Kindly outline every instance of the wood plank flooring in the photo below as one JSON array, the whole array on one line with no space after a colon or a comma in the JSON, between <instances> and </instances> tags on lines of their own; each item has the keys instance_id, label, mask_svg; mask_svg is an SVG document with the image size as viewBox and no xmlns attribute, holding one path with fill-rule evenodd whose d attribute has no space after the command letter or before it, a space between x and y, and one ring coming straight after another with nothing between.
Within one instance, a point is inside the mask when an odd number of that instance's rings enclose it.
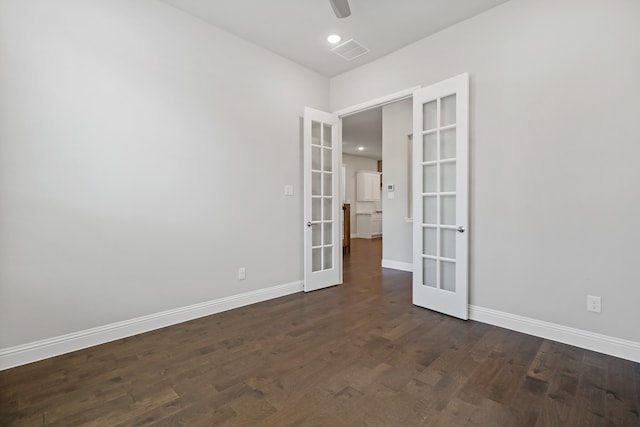
<instances>
[{"instance_id":1,"label":"wood plank flooring","mask_svg":"<svg viewBox=\"0 0 640 427\"><path fill-rule=\"evenodd\" d=\"M0 372L0 425L21 426L117 426L121 425L256 426L640 426L640 365L635 363L472 321L464 322L411 305L411 274L380 268L381 240L353 239L351 253L345 257L345 285L305 294L299 293Z\"/></svg>"}]
</instances>

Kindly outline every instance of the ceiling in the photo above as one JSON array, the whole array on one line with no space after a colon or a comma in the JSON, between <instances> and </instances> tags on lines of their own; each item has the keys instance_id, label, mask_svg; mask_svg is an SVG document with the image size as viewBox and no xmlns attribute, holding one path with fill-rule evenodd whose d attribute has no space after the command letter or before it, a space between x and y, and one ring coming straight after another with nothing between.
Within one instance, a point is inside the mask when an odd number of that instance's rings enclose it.
<instances>
[{"instance_id":1,"label":"ceiling","mask_svg":"<svg viewBox=\"0 0 640 427\"><path fill-rule=\"evenodd\" d=\"M347 116L342 119L342 153L349 154L378 160L382 160L382 106L355 114ZM357 148L362 146L363 150Z\"/></svg>"},{"instance_id":2,"label":"ceiling","mask_svg":"<svg viewBox=\"0 0 640 427\"><path fill-rule=\"evenodd\" d=\"M337 19L328 0L160 0L181 10L326 76L331 77L372 61L407 45L503 3L508 0L349 0L352 14L349 18ZM376 108L343 118L343 153L375 159L382 159L382 108ZM353 38L370 49L369 53L351 61L344 60L328 50L332 47L325 38L334 33L341 35L343 42Z\"/></svg>"},{"instance_id":3,"label":"ceiling","mask_svg":"<svg viewBox=\"0 0 640 427\"><path fill-rule=\"evenodd\" d=\"M349 0L352 16L337 20L328 0L160 0L216 26L276 53L328 77L334 76L374 60L409 44L471 17L507 1L503 0ZM351 61L344 60L328 50L332 47L325 38L332 33L341 34L343 42L354 38L372 51Z\"/></svg>"}]
</instances>

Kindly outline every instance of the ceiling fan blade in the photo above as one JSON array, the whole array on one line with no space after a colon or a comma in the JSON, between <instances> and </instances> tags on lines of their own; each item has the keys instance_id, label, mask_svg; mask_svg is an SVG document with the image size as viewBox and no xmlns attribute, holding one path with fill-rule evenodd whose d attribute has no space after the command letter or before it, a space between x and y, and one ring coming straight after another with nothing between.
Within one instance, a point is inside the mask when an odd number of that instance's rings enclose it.
<instances>
[{"instance_id":1,"label":"ceiling fan blade","mask_svg":"<svg viewBox=\"0 0 640 427\"><path fill-rule=\"evenodd\" d=\"M345 18L350 16L351 12L349 5L348 0L329 0L334 12L338 18Z\"/></svg>"}]
</instances>

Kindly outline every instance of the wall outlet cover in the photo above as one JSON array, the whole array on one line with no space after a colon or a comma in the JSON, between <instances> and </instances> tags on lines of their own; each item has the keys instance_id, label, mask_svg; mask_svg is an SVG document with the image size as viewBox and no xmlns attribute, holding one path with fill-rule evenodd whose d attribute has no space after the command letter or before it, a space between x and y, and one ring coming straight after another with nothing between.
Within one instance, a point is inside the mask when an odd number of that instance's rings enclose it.
<instances>
[{"instance_id":1,"label":"wall outlet cover","mask_svg":"<svg viewBox=\"0 0 640 427\"><path fill-rule=\"evenodd\" d=\"M587 298L587 311L599 313L601 312L601 297L588 295Z\"/></svg>"}]
</instances>

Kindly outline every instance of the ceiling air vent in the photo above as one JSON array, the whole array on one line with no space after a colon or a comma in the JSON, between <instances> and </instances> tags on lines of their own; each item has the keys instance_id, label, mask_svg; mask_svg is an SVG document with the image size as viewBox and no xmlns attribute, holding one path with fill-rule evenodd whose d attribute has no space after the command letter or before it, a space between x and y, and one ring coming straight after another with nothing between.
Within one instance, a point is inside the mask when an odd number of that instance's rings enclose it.
<instances>
[{"instance_id":1,"label":"ceiling air vent","mask_svg":"<svg viewBox=\"0 0 640 427\"><path fill-rule=\"evenodd\" d=\"M331 51L346 60L350 61L365 54L371 51L354 39L351 39L331 49Z\"/></svg>"}]
</instances>

